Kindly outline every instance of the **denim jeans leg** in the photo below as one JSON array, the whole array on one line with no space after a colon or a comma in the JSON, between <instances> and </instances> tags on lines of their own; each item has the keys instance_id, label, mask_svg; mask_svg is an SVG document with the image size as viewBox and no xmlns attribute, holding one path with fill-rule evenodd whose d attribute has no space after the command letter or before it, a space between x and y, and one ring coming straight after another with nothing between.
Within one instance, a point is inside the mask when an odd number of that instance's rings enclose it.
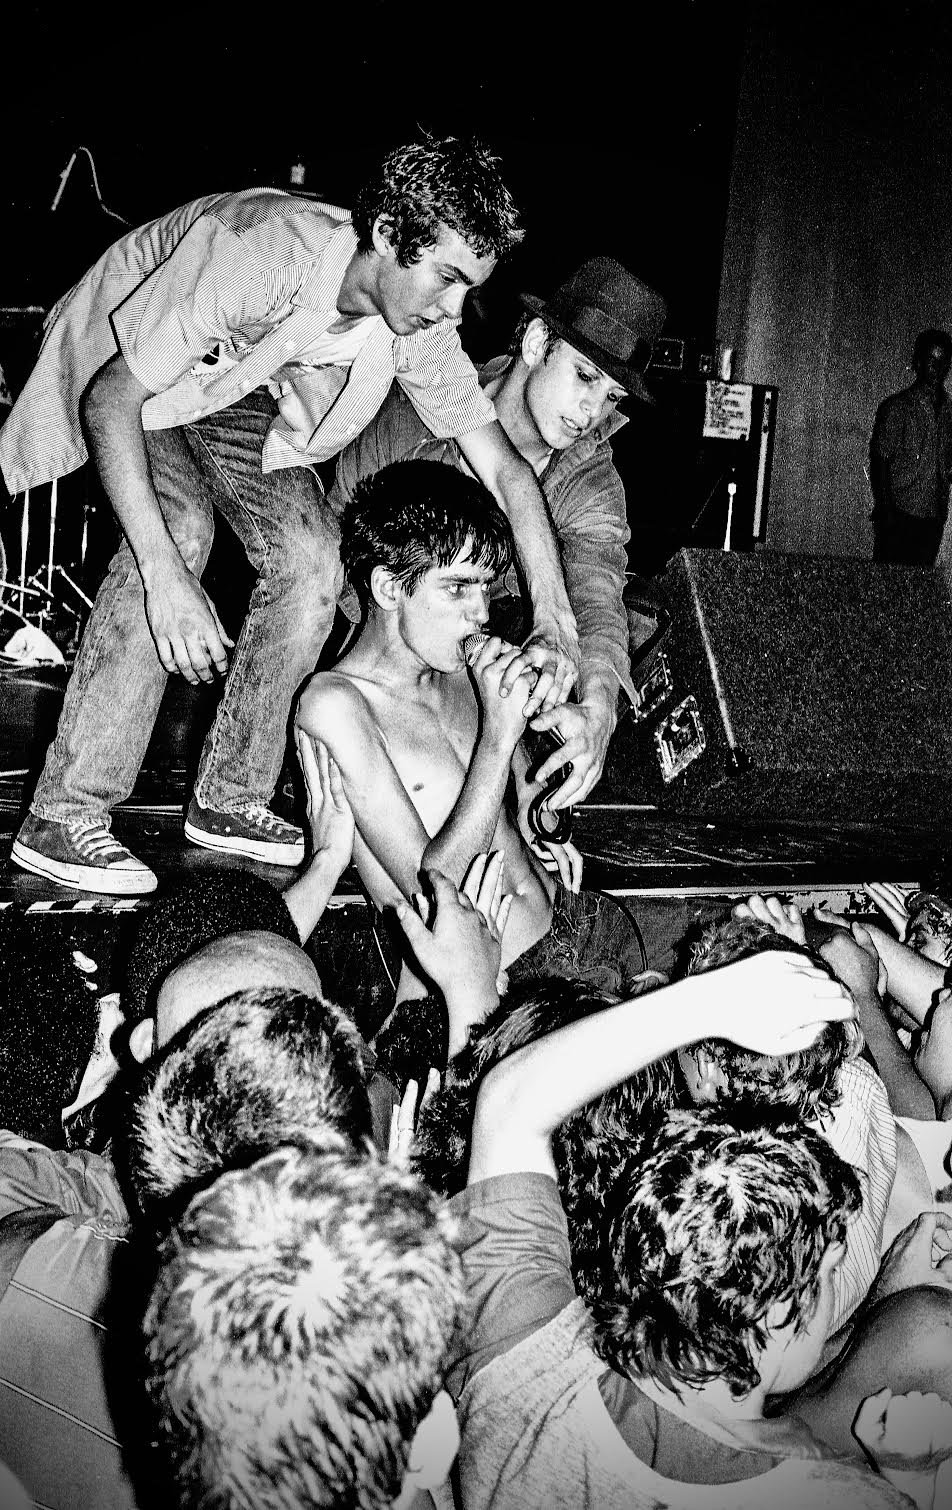
<instances>
[{"instance_id":1,"label":"denim jeans leg","mask_svg":"<svg viewBox=\"0 0 952 1510\"><path fill-rule=\"evenodd\" d=\"M30 807L38 817L64 822L79 817L102 817L131 793L149 742L167 680L148 627L142 582L129 545L123 541L97 594L66 689L57 729ZM150 433L147 440L153 476L166 522L187 563L199 574L204 567L214 530L211 508L202 498L181 430Z\"/></svg>"},{"instance_id":2,"label":"denim jeans leg","mask_svg":"<svg viewBox=\"0 0 952 1510\"><path fill-rule=\"evenodd\" d=\"M203 750L194 792L201 806L220 812L236 811L245 802L270 802L284 757L289 712L301 683L312 671L333 624L336 602L343 581L337 522L325 503L321 484L309 467L282 469L264 476L261 470L261 447L277 408L265 390L257 390L242 401L188 428L193 453L214 491L215 504L232 526L258 575L243 625L234 649L223 695Z\"/></svg>"}]
</instances>

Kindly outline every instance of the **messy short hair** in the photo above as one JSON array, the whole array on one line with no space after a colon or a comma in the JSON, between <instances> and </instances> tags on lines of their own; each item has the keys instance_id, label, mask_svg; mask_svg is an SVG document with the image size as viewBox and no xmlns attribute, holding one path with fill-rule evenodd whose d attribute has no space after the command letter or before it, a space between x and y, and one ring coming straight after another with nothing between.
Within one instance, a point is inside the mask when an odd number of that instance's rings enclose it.
<instances>
[{"instance_id":1,"label":"messy short hair","mask_svg":"<svg viewBox=\"0 0 952 1510\"><path fill-rule=\"evenodd\" d=\"M414 1433L440 1390L452 1340L464 1313L465 1293L453 1222L438 1200L410 1173L331 1139L316 1146L279 1147L245 1169L225 1173L194 1198L164 1242L144 1324L148 1391L155 1418L156 1443L174 1479L174 1502L224 1510L293 1510L303 1505L384 1510L400 1492Z\"/></svg>"},{"instance_id":2,"label":"messy short hair","mask_svg":"<svg viewBox=\"0 0 952 1510\"><path fill-rule=\"evenodd\" d=\"M611 1193L606 1241L613 1267L614 1286L595 1307L597 1352L626 1377L643 1376L674 1392L718 1379L726 1381L734 1398L743 1398L761 1382L749 1346L766 1344L765 1319L774 1304L787 1307L786 1321L809 1322L818 1298L821 1261L831 1244L843 1242L848 1218L860 1205L858 1178L820 1134L805 1128L736 1127L720 1120L716 1107L697 1111L672 1111L653 1131L651 1146L641 1150Z\"/></svg>"},{"instance_id":3,"label":"messy short hair","mask_svg":"<svg viewBox=\"0 0 952 1510\"><path fill-rule=\"evenodd\" d=\"M440 139L424 133L423 141L397 147L385 157L377 174L360 189L353 203L352 220L358 239L358 253L371 252L373 224L381 217L390 225L398 263L405 268L418 261L423 251L436 243L443 227L457 234L477 256L499 259L522 239L518 210L499 173L499 159L478 141L450 136Z\"/></svg>"},{"instance_id":4,"label":"messy short hair","mask_svg":"<svg viewBox=\"0 0 952 1510\"><path fill-rule=\"evenodd\" d=\"M281 893L269 881L241 869L202 870L177 882L145 911L126 950L122 996L123 1013L130 1024L154 1014L156 994L167 974L208 943L227 934L252 929L275 933L293 943L299 943L299 935Z\"/></svg>"},{"instance_id":5,"label":"messy short hair","mask_svg":"<svg viewBox=\"0 0 952 1510\"><path fill-rule=\"evenodd\" d=\"M619 997L594 991L583 981L553 976L512 987L505 1000L470 1031L468 1042L451 1061L446 1083L421 1109L414 1142L413 1166L433 1189L451 1197L466 1185L476 1104L480 1085L491 1069L512 1053L572 1023L618 1004ZM649 1071L615 1087L577 1113L556 1131L554 1147L570 1229L578 1207L573 1194L593 1175L601 1153L601 1137L626 1136L625 1151L629 1154L644 1105L652 1100L657 1088Z\"/></svg>"},{"instance_id":6,"label":"messy short hair","mask_svg":"<svg viewBox=\"0 0 952 1510\"><path fill-rule=\"evenodd\" d=\"M225 1166L245 1161L282 1141L327 1127L361 1148L372 1138L372 1122L363 1064L363 1046L352 1020L324 999L285 989L257 989L238 992L200 1014L147 1062L131 1095L121 1146L131 1186L141 1210L155 1222L165 1221L167 1208L181 1203L194 1186L217 1174Z\"/></svg>"},{"instance_id":7,"label":"messy short hair","mask_svg":"<svg viewBox=\"0 0 952 1510\"><path fill-rule=\"evenodd\" d=\"M409 594L432 566L448 566L469 543L472 564L499 576L511 558L511 537L506 517L482 483L441 462L414 459L393 463L359 482L341 521L341 556L346 573L365 611L370 601L370 577L375 566L382 566L391 572Z\"/></svg>"},{"instance_id":8,"label":"messy short hair","mask_svg":"<svg viewBox=\"0 0 952 1510\"><path fill-rule=\"evenodd\" d=\"M826 1023L813 1044L800 1051L775 1057L758 1054L719 1039L705 1039L699 1045L720 1067L728 1083L720 1098L742 1112L762 1110L797 1121L827 1117L841 1098L838 1083L841 1067L862 1048L862 1036L852 1022ZM729 919L707 928L693 948L688 974L705 973L764 951L777 950L802 954L830 975L834 974L822 956L777 934L772 928L753 919Z\"/></svg>"}]
</instances>

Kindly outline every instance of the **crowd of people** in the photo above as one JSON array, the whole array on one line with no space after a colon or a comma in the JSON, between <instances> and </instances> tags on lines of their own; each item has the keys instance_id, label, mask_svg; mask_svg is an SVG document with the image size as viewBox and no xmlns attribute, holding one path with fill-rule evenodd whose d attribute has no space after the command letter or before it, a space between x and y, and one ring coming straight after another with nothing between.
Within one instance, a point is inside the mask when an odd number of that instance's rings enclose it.
<instances>
[{"instance_id":1,"label":"crowd of people","mask_svg":"<svg viewBox=\"0 0 952 1510\"><path fill-rule=\"evenodd\" d=\"M37 919L0 911L0 1483L4 1507L243 1510L609 1507L941 1507L952 1449L951 908L941 895L870 882L863 919L803 914L789 899L752 895L691 940L672 971L651 970L637 925L616 898L584 887L582 855L556 821L596 786L630 675L624 591L627 518L610 446L665 317L662 298L611 258L591 258L546 300L530 294L510 351L476 371L455 334L463 302L522 232L494 157L473 143L429 140L392 152L352 212L264 189L196 201L117 242L52 312L37 364L0 435L0 462L14 491L94 460L125 535L91 613L44 770L12 851L16 864L81 891L152 893L105 994L93 959L36 940ZM111 834L110 813L135 781L168 674L225 684L186 814L185 835L228 861L167 887ZM321 954L320 920L349 864L367 896L394 987L385 1022L361 1035ZM234 525L258 576L234 646L200 580L217 509ZM300 827L271 809L289 720L307 802ZM332 665L320 656L337 611L356 625ZM287 867L283 890L240 866L242 856Z\"/></svg>"}]
</instances>

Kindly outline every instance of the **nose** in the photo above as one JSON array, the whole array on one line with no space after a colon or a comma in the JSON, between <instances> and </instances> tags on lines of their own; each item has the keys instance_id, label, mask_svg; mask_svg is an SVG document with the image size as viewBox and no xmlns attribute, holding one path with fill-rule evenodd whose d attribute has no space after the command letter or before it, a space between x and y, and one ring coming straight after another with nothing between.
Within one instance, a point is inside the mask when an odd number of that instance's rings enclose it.
<instances>
[{"instance_id":1,"label":"nose","mask_svg":"<svg viewBox=\"0 0 952 1510\"><path fill-rule=\"evenodd\" d=\"M439 305L445 317L451 319L458 319L461 315L463 305L468 289L464 286L454 284L446 290L440 299Z\"/></svg>"},{"instance_id":2,"label":"nose","mask_svg":"<svg viewBox=\"0 0 952 1510\"><path fill-rule=\"evenodd\" d=\"M467 615L475 625L484 625L489 619L488 588L476 588L469 603Z\"/></svg>"}]
</instances>

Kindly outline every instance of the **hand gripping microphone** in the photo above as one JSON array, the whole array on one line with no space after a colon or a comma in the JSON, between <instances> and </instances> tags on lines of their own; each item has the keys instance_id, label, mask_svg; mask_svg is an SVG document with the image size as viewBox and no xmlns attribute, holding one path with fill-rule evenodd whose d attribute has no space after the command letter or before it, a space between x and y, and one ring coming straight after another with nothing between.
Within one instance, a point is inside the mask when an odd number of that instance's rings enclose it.
<instances>
[{"instance_id":1,"label":"hand gripping microphone","mask_svg":"<svg viewBox=\"0 0 952 1510\"><path fill-rule=\"evenodd\" d=\"M527 813L527 820L532 831L539 839L559 844L567 842L572 832L573 812L572 808L548 809L545 804L564 782L573 769L570 762L549 775L541 791L532 798ZM527 729L524 738L533 748L534 756L529 773L531 778L547 757L565 742L556 729L540 732ZM484 633L474 632L465 637L462 643L462 652L467 665L490 637Z\"/></svg>"}]
</instances>

